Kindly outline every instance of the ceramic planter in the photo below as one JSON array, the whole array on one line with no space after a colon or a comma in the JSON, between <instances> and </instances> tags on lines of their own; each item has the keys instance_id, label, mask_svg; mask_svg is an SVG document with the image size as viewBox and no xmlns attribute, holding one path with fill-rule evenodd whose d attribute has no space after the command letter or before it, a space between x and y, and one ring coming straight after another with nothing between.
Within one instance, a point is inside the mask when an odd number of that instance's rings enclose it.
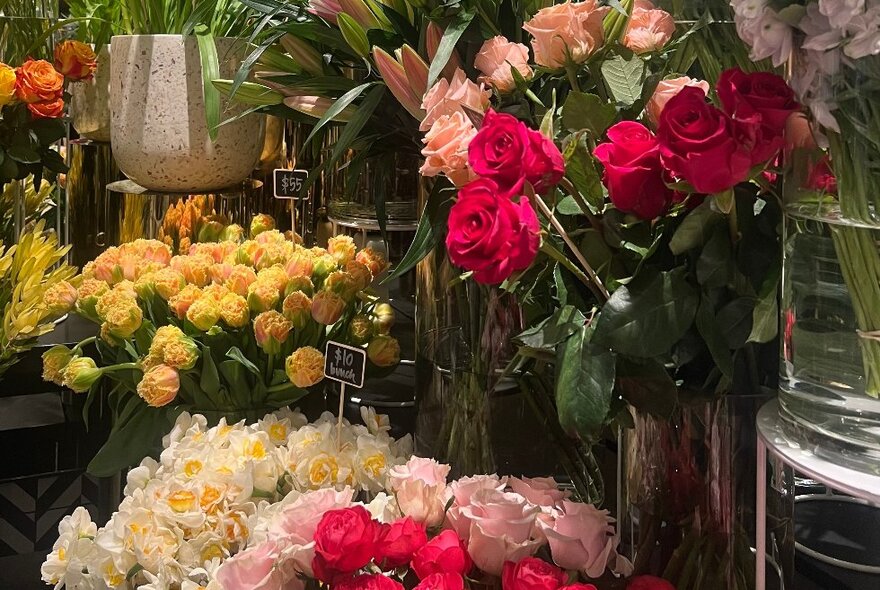
<instances>
[{"instance_id":1,"label":"ceramic planter","mask_svg":"<svg viewBox=\"0 0 880 590\"><path fill-rule=\"evenodd\" d=\"M253 113L221 127L214 142L209 138L203 95L201 64L197 42L194 36L168 35L113 36L110 89L111 131L114 155L121 171L133 181L150 190L170 192L207 192L232 186L246 178L257 164L263 145L265 116ZM222 38L216 40L220 67L220 78L233 78L245 51L244 42L236 39ZM246 106L221 104L222 120L243 112Z\"/></svg>"}]
</instances>

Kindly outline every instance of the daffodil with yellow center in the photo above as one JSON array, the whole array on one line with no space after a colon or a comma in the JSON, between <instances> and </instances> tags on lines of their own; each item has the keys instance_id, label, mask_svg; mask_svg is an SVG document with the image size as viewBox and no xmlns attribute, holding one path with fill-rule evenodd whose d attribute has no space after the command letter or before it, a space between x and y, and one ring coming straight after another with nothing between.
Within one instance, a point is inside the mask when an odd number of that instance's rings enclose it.
<instances>
[{"instance_id":1,"label":"daffodil with yellow center","mask_svg":"<svg viewBox=\"0 0 880 590\"><path fill-rule=\"evenodd\" d=\"M277 422L269 426L268 433L272 442L277 445L283 444L286 440L288 435L288 430L285 424Z\"/></svg>"},{"instance_id":2,"label":"daffodil with yellow center","mask_svg":"<svg viewBox=\"0 0 880 590\"><path fill-rule=\"evenodd\" d=\"M180 513L190 511L195 505L196 501L196 497L194 493L188 490L179 490L171 493L167 498L167 502L173 511Z\"/></svg>"},{"instance_id":3,"label":"daffodil with yellow center","mask_svg":"<svg viewBox=\"0 0 880 590\"><path fill-rule=\"evenodd\" d=\"M381 453L376 453L366 457L363 461L362 466L363 470L373 478L378 478L386 466L386 457Z\"/></svg>"},{"instance_id":4,"label":"daffodil with yellow center","mask_svg":"<svg viewBox=\"0 0 880 590\"><path fill-rule=\"evenodd\" d=\"M183 470L185 474L189 477L193 477L201 471L203 467L203 464L200 460L193 459L186 462Z\"/></svg>"},{"instance_id":5,"label":"daffodil with yellow center","mask_svg":"<svg viewBox=\"0 0 880 590\"><path fill-rule=\"evenodd\" d=\"M335 483L338 479L339 467L336 457L323 453L314 458L310 463L308 475L310 483L314 488L329 483Z\"/></svg>"}]
</instances>

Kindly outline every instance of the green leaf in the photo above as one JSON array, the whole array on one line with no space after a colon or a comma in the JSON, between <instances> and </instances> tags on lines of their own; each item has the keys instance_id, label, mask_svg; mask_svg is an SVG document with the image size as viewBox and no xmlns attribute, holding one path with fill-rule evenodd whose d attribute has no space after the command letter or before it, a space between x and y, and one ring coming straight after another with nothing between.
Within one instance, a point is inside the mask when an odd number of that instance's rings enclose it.
<instances>
[{"instance_id":1,"label":"green leaf","mask_svg":"<svg viewBox=\"0 0 880 590\"><path fill-rule=\"evenodd\" d=\"M258 377L263 376L255 364L250 361L238 347L232 346L227 352L226 357L237 362L246 369Z\"/></svg>"},{"instance_id":2,"label":"green leaf","mask_svg":"<svg viewBox=\"0 0 880 590\"><path fill-rule=\"evenodd\" d=\"M206 119L210 138L213 142L217 137L220 120L220 92L213 86L212 81L220 78L219 60L212 32L206 25L197 25L194 30L198 44L202 70L203 95L206 111Z\"/></svg>"},{"instance_id":3,"label":"green leaf","mask_svg":"<svg viewBox=\"0 0 880 590\"><path fill-rule=\"evenodd\" d=\"M615 120L617 116L617 111L614 105L604 102L596 95L575 91L571 91L567 97L562 110L562 122L564 127L571 131L587 130L596 138L600 137Z\"/></svg>"},{"instance_id":4,"label":"green leaf","mask_svg":"<svg viewBox=\"0 0 880 590\"><path fill-rule=\"evenodd\" d=\"M763 284L753 311L752 327L747 342L766 343L774 339L778 333L779 320L778 299L778 287L780 279L780 272L778 267L765 280Z\"/></svg>"},{"instance_id":5,"label":"green leaf","mask_svg":"<svg viewBox=\"0 0 880 590\"><path fill-rule=\"evenodd\" d=\"M587 442L598 439L610 408L615 378L615 358L612 352L599 346L594 346L590 341L590 328L583 326L561 345L557 349L555 397L561 426L570 436L578 436Z\"/></svg>"},{"instance_id":6,"label":"green leaf","mask_svg":"<svg viewBox=\"0 0 880 590\"><path fill-rule=\"evenodd\" d=\"M309 390L297 387L290 383L289 387L273 391L269 393L265 400L266 405L273 408L280 408L288 406L294 403L309 394Z\"/></svg>"},{"instance_id":7,"label":"green leaf","mask_svg":"<svg viewBox=\"0 0 880 590\"><path fill-rule=\"evenodd\" d=\"M730 349L719 327L709 300L704 295L700 302L695 320L696 327L704 341L715 363L724 375L730 378L733 372L733 364Z\"/></svg>"},{"instance_id":8,"label":"green leaf","mask_svg":"<svg viewBox=\"0 0 880 590\"><path fill-rule=\"evenodd\" d=\"M586 147L581 141L572 141L567 145L564 154L565 164L565 175L572 183L580 194L596 212L601 212L604 207L604 193L600 175L593 164L593 159Z\"/></svg>"},{"instance_id":9,"label":"green leaf","mask_svg":"<svg viewBox=\"0 0 880 590\"><path fill-rule=\"evenodd\" d=\"M214 398L218 394L220 387L220 380L217 368L211 353L211 349L206 345L203 344L201 357L202 363L199 386L209 397Z\"/></svg>"},{"instance_id":10,"label":"green leaf","mask_svg":"<svg viewBox=\"0 0 880 590\"><path fill-rule=\"evenodd\" d=\"M729 348L736 349L743 346L751 333L753 314L756 302L755 297L740 297L730 302L719 310L717 317L719 327Z\"/></svg>"},{"instance_id":11,"label":"green leaf","mask_svg":"<svg viewBox=\"0 0 880 590\"><path fill-rule=\"evenodd\" d=\"M621 394L626 401L640 411L645 412L661 419L669 419L676 405L678 394L678 388L665 367L655 359L632 359L621 355L617 357L617 384Z\"/></svg>"},{"instance_id":12,"label":"green leaf","mask_svg":"<svg viewBox=\"0 0 880 590\"><path fill-rule=\"evenodd\" d=\"M30 124L31 130L37 135L39 143L44 146L48 146L65 137L66 135L66 129L64 123L58 119L37 119Z\"/></svg>"},{"instance_id":13,"label":"green leaf","mask_svg":"<svg viewBox=\"0 0 880 590\"><path fill-rule=\"evenodd\" d=\"M429 67L427 87L430 88L438 78L441 72L448 62L453 52L458 41L473 19L475 14L471 9L459 11L445 30L434 57Z\"/></svg>"},{"instance_id":14,"label":"green leaf","mask_svg":"<svg viewBox=\"0 0 880 590\"><path fill-rule=\"evenodd\" d=\"M424 208L412 243L403 258L382 282L384 284L401 276L413 268L420 261L432 251L436 245L442 242L446 233L446 224L453 201L449 195L449 191L444 188L444 181L436 180Z\"/></svg>"},{"instance_id":15,"label":"green leaf","mask_svg":"<svg viewBox=\"0 0 880 590\"><path fill-rule=\"evenodd\" d=\"M524 331L515 338L521 345L534 349L551 350L583 327L586 321L585 317L579 310L572 306L566 305L556 310L554 314L533 327Z\"/></svg>"},{"instance_id":16,"label":"green leaf","mask_svg":"<svg viewBox=\"0 0 880 590\"><path fill-rule=\"evenodd\" d=\"M11 146L7 149L7 154L10 159L23 164L35 164L40 163L41 160L38 152L26 145L19 144Z\"/></svg>"},{"instance_id":17,"label":"green leaf","mask_svg":"<svg viewBox=\"0 0 880 590\"><path fill-rule=\"evenodd\" d=\"M684 334L693 322L698 302L698 293L686 280L684 269L678 268L671 271L659 273L646 284L622 286L615 291L603 308L597 324L595 338L596 342L610 347L616 352L636 357L654 357L666 353Z\"/></svg>"},{"instance_id":18,"label":"green leaf","mask_svg":"<svg viewBox=\"0 0 880 590\"><path fill-rule=\"evenodd\" d=\"M726 226L716 226L715 230L700 254L696 264L696 274L698 282L705 288L713 288L724 287L731 281L735 267L732 250Z\"/></svg>"},{"instance_id":19,"label":"green leaf","mask_svg":"<svg viewBox=\"0 0 880 590\"><path fill-rule=\"evenodd\" d=\"M708 203L704 202L691 211L682 221L674 233L669 244L669 248L674 255L679 255L706 242L711 235L710 231L714 224L723 219L722 215L712 210Z\"/></svg>"},{"instance_id":20,"label":"green leaf","mask_svg":"<svg viewBox=\"0 0 880 590\"><path fill-rule=\"evenodd\" d=\"M366 31L349 15L343 12L337 15L337 24L344 39L355 52L362 58L368 58L370 53L370 44L368 40Z\"/></svg>"},{"instance_id":21,"label":"green leaf","mask_svg":"<svg viewBox=\"0 0 880 590\"><path fill-rule=\"evenodd\" d=\"M307 145L315 136L317 132L338 115L364 92L368 88L375 85L375 82L369 82L358 86L350 90L343 95L327 109L325 113L317 122L304 143Z\"/></svg>"},{"instance_id":22,"label":"green leaf","mask_svg":"<svg viewBox=\"0 0 880 590\"><path fill-rule=\"evenodd\" d=\"M634 53L627 56L614 55L602 62L601 71L609 91L617 102L626 107L633 105L641 96L646 70L644 61Z\"/></svg>"},{"instance_id":23,"label":"green leaf","mask_svg":"<svg viewBox=\"0 0 880 590\"><path fill-rule=\"evenodd\" d=\"M281 104L285 96L277 91L258 83L244 81L239 87L234 96L235 101L242 104L253 106L269 106ZM212 85L226 97L232 98L231 93L234 82L230 80L212 80Z\"/></svg>"}]
</instances>

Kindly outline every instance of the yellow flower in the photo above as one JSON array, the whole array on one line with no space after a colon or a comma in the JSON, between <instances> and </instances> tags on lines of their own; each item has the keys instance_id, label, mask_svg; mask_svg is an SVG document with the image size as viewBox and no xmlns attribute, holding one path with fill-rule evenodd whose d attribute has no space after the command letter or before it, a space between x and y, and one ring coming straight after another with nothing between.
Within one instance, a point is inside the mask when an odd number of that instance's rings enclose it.
<instances>
[{"instance_id":1,"label":"yellow flower","mask_svg":"<svg viewBox=\"0 0 880 590\"><path fill-rule=\"evenodd\" d=\"M233 266L231 271L224 284L229 290L243 297L247 296L248 292L248 288L257 278L256 274L253 269L242 264L238 264Z\"/></svg>"},{"instance_id":2,"label":"yellow flower","mask_svg":"<svg viewBox=\"0 0 880 590\"><path fill-rule=\"evenodd\" d=\"M309 465L309 482L312 488L317 488L337 483L339 471L338 463L335 456L325 453L321 453L313 458Z\"/></svg>"},{"instance_id":3,"label":"yellow flower","mask_svg":"<svg viewBox=\"0 0 880 590\"><path fill-rule=\"evenodd\" d=\"M261 269L268 268L277 264L282 264L286 263L293 253L293 243L285 241L280 243L270 242L265 244L261 244L254 253L254 264L257 269Z\"/></svg>"},{"instance_id":4,"label":"yellow flower","mask_svg":"<svg viewBox=\"0 0 880 590\"><path fill-rule=\"evenodd\" d=\"M16 76L14 68L0 62L0 107L1 107L11 102L15 99L15 88Z\"/></svg>"},{"instance_id":5,"label":"yellow flower","mask_svg":"<svg viewBox=\"0 0 880 590\"><path fill-rule=\"evenodd\" d=\"M310 251L299 247L288 260L285 268L289 276L293 277L300 276L308 278L313 274L314 262L314 258Z\"/></svg>"},{"instance_id":6,"label":"yellow flower","mask_svg":"<svg viewBox=\"0 0 880 590\"><path fill-rule=\"evenodd\" d=\"M285 293L287 295L297 291L301 291L308 296L311 297L314 292L314 286L310 278L303 276L292 276L289 281Z\"/></svg>"},{"instance_id":7,"label":"yellow flower","mask_svg":"<svg viewBox=\"0 0 880 590\"><path fill-rule=\"evenodd\" d=\"M362 467L363 471L375 479L379 478L385 469L386 465L386 457L381 453L375 453L364 458L362 462Z\"/></svg>"},{"instance_id":8,"label":"yellow flower","mask_svg":"<svg viewBox=\"0 0 880 590\"><path fill-rule=\"evenodd\" d=\"M279 265L272 266L262 269L257 273L257 281L270 283L278 289L279 296L284 293L289 282L289 278L284 268Z\"/></svg>"},{"instance_id":9,"label":"yellow flower","mask_svg":"<svg viewBox=\"0 0 880 590\"><path fill-rule=\"evenodd\" d=\"M241 264L249 266L253 266L254 262L254 256L259 245L255 240L245 240L236 251L234 262L237 264Z\"/></svg>"},{"instance_id":10,"label":"yellow flower","mask_svg":"<svg viewBox=\"0 0 880 590\"><path fill-rule=\"evenodd\" d=\"M368 267L362 263L355 260L350 260L345 266L345 272L351 276L357 286L358 290L366 289L372 282L372 275Z\"/></svg>"},{"instance_id":11,"label":"yellow flower","mask_svg":"<svg viewBox=\"0 0 880 590\"><path fill-rule=\"evenodd\" d=\"M347 301L351 301L359 289L357 284L352 276L345 272L341 271L334 271L328 275L324 282L323 288L338 294Z\"/></svg>"},{"instance_id":12,"label":"yellow flower","mask_svg":"<svg viewBox=\"0 0 880 590\"><path fill-rule=\"evenodd\" d=\"M301 330L306 326L311 318L311 311L312 301L306 294L301 291L294 291L285 298L282 304L282 313L292 324L295 329Z\"/></svg>"},{"instance_id":13,"label":"yellow flower","mask_svg":"<svg viewBox=\"0 0 880 590\"><path fill-rule=\"evenodd\" d=\"M305 388L316 384L322 380L324 376L324 356L320 351L312 347L302 347L293 352L286 360L285 369L289 379L295 386Z\"/></svg>"},{"instance_id":14,"label":"yellow flower","mask_svg":"<svg viewBox=\"0 0 880 590\"><path fill-rule=\"evenodd\" d=\"M71 285L68 281L60 281L52 285L45 291L44 298L44 302L51 314L56 315L62 315L72 310L77 301L77 289Z\"/></svg>"},{"instance_id":15,"label":"yellow flower","mask_svg":"<svg viewBox=\"0 0 880 590\"><path fill-rule=\"evenodd\" d=\"M323 325L331 325L337 322L341 317L346 307L346 301L339 295L330 291L319 291L313 299L311 312L314 320Z\"/></svg>"},{"instance_id":16,"label":"yellow flower","mask_svg":"<svg viewBox=\"0 0 880 590\"><path fill-rule=\"evenodd\" d=\"M72 360L67 364L62 373L62 381L63 385L78 393L82 393L88 391L94 382L98 380L102 374L102 370L97 367L95 361L89 357L79 357Z\"/></svg>"},{"instance_id":17,"label":"yellow flower","mask_svg":"<svg viewBox=\"0 0 880 590\"><path fill-rule=\"evenodd\" d=\"M178 392L180 384L178 370L163 364L159 364L145 372L137 387L137 393L147 404L153 407L162 407L174 400Z\"/></svg>"},{"instance_id":18,"label":"yellow flower","mask_svg":"<svg viewBox=\"0 0 880 590\"><path fill-rule=\"evenodd\" d=\"M251 310L257 313L274 309L280 298L279 292L277 288L272 282L257 280L248 287L248 304Z\"/></svg>"},{"instance_id":19,"label":"yellow flower","mask_svg":"<svg viewBox=\"0 0 880 590\"><path fill-rule=\"evenodd\" d=\"M258 235L263 232L275 229L275 222L272 216L265 214L258 214L253 217L250 226L250 235L251 239L255 238Z\"/></svg>"},{"instance_id":20,"label":"yellow flower","mask_svg":"<svg viewBox=\"0 0 880 590\"><path fill-rule=\"evenodd\" d=\"M218 302L222 300L230 291L224 285L218 284L212 284L204 288L202 292L203 296L212 298Z\"/></svg>"},{"instance_id":21,"label":"yellow flower","mask_svg":"<svg viewBox=\"0 0 880 590\"><path fill-rule=\"evenodd\" d=\"M361 314L357 314L351 321L349 328L349 333L352 339L355 344L364 344L370 339L373 334L373 322L368 316Z\"/></svg>"},{"instance_id":22,"label":"yellow flower","mask_svg":"<svg viewBox=\"0 0 880 590\"><path fill-rule=\"evenodd\" d=\"M355 258L356 251L356 247L352 237L345 235L341 235L328 238L328 245L327 249L330 255L336 260L339 265L344 265Z\"/></svg>"},{"instance_id":23,"label":"yellow flower","mask_svg":"<svg viewBox=\"0 0 880 590\"><path fill-rule=\"evenodd\" d=\"M244 228L237 224L231 224L225 227L220 237L224 241L228 241L239 242L243 240L244 236Z\"/></svg>"},{"instance_id":24,"label":"yellow flower","mask_svg":"<svg viewBox=\"0 0 880 590\"><path fill-rule=\"evenodd\" d=\"M180 272L168 267L155 271L152 276L152 281L156 292L163 300L167 301L179 293L186 285L185 277Z\"/></svg>"},{"instance_id":25,"label":"yellow flower","mask_svg":"<svg viewBox=\"0 0 880 590\"><path fill-rule=\"evenodd\" d=\"M186 316L187 312L192 304L201 297L201 289L194 285L186 285L180 292L169 299L168 304L171 311L174 312L178 319L182 319Z\"/></svg>"},{"instance_id":26,"label":"yellow flower","mask_svg":"<svg viewBox=\"0 0 880 590\"><path fill-rule=\"evenodd\" d=\"M357 261L365 265L370 271L374 279L387 268L387 262L383 254L369 247L364 249L357 253L356 258Z\"/></svg>"},{"instance_id":27,"label":"yellow flower","mask_svg":"<svg viewBox=\"0 0 880 590\"><path fill-rule=\"evenodd\" d=\"M374 326L378 334L388 334L395 321L395 316L394 311L391 305L387 303L379 303L374 310Z\"/></svg>"},{"instance_id":28,"label":"yellow flower","mask_svg":"<svg viewBox=\"0 0 880 590\"><path fill-rule=\"evenodd\" d=\"M153 358L159 359L159 362L180 370L188 370L194 367L199 357L199 349L197 343L191 338L187 336L176 326L166 325L158 328L151 343L148 355Z\"/></svg>"},{"instance_id":29,"label":"yellow flower","mask_svg":"<svg viewBox=\"0 0 880 590\"><path fill-rule=\"evenodd\" d=\"M207 331L216 324L220 318L220 303L213 297L203 295L192 304L187 311L186 318L198 329L202 331Z\"/></svg>"},{"instance_id":30,"label":"yellow flower","mask_svg":"<svg viewBox=\"0 0 880 590\"><path fill-rule=\"evenodd\" d=\"M257 344L268 354L278 354L282 344L286 341L293 326L290 321L277 311L271 310L259 314L254 321L254 333Z\"/></svg>"},{"instance_id":31,"label":"yellow flower","mask_svg":"<svg viewBox=\"0 0 880 590\"><path fill-rule=\"evenodd\" d=\"M194 493L188 490L178 490L168 495L167 502L173 511L180 513L190 511L195 507L196 501L196 497Z\"/></svg>"},{"instance_id":32,"label":"yellow flower","mask_svg":"<svg viewBox=\"0 0 880 590\"><path fill-rule=\"evenodd\" d=\"M390 367L399 363L400 359L400 346L397 340L391 336L381 335L373 339L369 344L367 350L367 356L372 363L379 367Z\"/></svg>"},{"instance_id":33,"label":"yellow flower","mask_svg":"<svg viewBox=\"0 0 880 590\"><path fill-rule=\"evenodd\" d=\"M42 355L43 367L42 377L44 381L52 382L58 385L63 385L63 372L66 367L73 358L73 353L68 347L61 345L56 345L49 349Z\"/></svg>"},{"instance_id":34,"label":"yellow flower","mask_svg":"<svg viewBox=\"0 0 880 590\"><path fill-rule=\"evenodd\" d=\"M313 270L313 275L318 283L325 278L331 272L337 269L338 266L336 260L328 254L323 254L325 255L318 256L314 259Z\"/></svg>"},{"instance_id":35,"label":"yellow flower","mask_svg":"<svg viewBox=\"0 0 880 590\"><path fill-rule=\"evenodd\" d=\"M85 278L82 282L77 290L77 309L84 315L94 318L97 314L95 308L98 298L109 291L109 287L107 283L101 280L90 278Z\"/></svg>"},{"instance_id":36,"label":"yellow flower","mask_svg":"<svg viewBox=\"0 0 880 590\"><path fill-rule=\"evenodd\" d=\"M220 317L230 328L242 328L248 323L250 316L248 304L246 299L240 295L233 293L229 293L220 301Z\"/></svg>"},{"instance_id":37,"label":"yellow flower","mask_svg":"<svg viewBox=\"0 0 880 590\"><path fill-rule=\"evenodd\" d=\"M120 339L126 339L132 336L141 326L143 319L143 313L137 302L133 290L129 290L129 285L121 285L98 298L95 308L99 318L104 322L107 332L113 337Z\"/></svg>"}]
</instances>

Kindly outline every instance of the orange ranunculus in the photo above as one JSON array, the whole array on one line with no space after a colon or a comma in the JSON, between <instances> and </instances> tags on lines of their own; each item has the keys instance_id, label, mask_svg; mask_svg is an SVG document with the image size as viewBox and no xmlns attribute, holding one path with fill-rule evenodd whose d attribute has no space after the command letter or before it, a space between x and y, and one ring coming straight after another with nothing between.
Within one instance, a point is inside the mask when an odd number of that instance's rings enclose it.
<instances>
[{"instance_id":1,"label":"orange ranunculus","mask_svg":"<svg viewBox=\"0 0 880 590\"><path fill-rule=\"evenodd\" d=\"M90 79L97 68L95 53L89 46L81 42L73 40L66 40L56 46L54 52L54 64L57 71L70 80L75 81Z\"/></svg>"},{"instance_id":2,"label":"orange ranunculus","mask_svg":"<svg viewBox=\"0 0 880 590\"><path fill-rule=\"evenodd\" d=\"M57 72L51 64L44 60L37 60L29 59L16 70L16 86L15 91L18 99L28 104L44 102L49 103L61 98L63 94L63 76Z\"/></svg>"},{"instance_id":3,"label":"orange ranunculus","mask_svg":"<svg viewBox=\"0 0 880 590\"><path fill-rule=\"evenodd\" d=\"M63 99L59 97L51 101L27 104L27 107L31 112L35 118L59 118L63 115L64 105Z\"/></svg>"}]
</instances>

